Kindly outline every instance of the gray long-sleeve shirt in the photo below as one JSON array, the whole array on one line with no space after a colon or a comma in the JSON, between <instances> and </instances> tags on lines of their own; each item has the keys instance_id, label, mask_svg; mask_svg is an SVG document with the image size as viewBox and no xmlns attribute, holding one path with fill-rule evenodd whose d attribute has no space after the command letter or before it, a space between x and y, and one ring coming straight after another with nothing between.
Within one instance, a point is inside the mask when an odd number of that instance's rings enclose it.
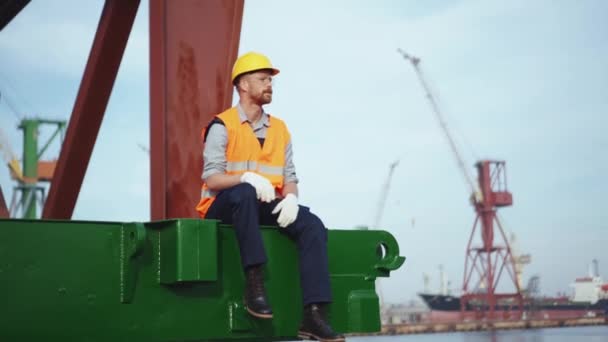
<instances>
[{"instance_id":1,"label":"gray long-sleeve shirt","mask_svg":"<svg viewBox=\"0 0 608 342\"><path fill-rule=\"evenodd\" d=\"M207 134L206 141L203 153L204 167L201 179L205 180L210 176L214 174L226 172L227 161L225 156L228 137L226 127L220 124L212 124L209 128ZM261 119L257 123L253 124L249 121L240 105L237 105L237 109L241 123L246 121L252 128L255 135L258 139L265 139L268 128L270 124L268 114L263 111ZM286 147L285 152L284 183L298 183L295 167L293 160L293 153L291 141L289 141Z\"/></svg>"}]
</instances>

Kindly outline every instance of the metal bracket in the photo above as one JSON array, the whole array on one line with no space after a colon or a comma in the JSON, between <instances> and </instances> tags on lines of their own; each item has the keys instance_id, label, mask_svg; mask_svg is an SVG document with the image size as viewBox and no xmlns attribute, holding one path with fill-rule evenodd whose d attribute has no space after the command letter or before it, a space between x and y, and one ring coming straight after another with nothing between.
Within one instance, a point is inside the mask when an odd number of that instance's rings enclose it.
<instances>
[{"instance_id":1,"label":"metal bracket","mask_svg":"<svg viewBox=\"0 0 608 342\"><path fill-rule=\"evenodd\" d=\"M121 303L131 303L133 299L137 282L139 263L138 256L141 255L144 248L144 243L146 239L146 231L143 223L130 223L122 226L121 231L120 258L120 299Z\"/></svg>"},{"instance_id":2,"label":"metal bracket","mask_svg":"<svg viewBox=\"0 0 608 342\"><path fill-rule=\"evenodd\" d=\"M230 328L231 332L246 332L252 330L252 325L249 319L249 315L246 310L242 302L230 301L228 307L228 311Z\"/></svg>"},{"instance_id":3,"label":"metal bracket","mask_svg":"<svg viewBox=\"0 0 608 342\"><path fill-rule=\"evenodd\" d=\"M383 231L378 231L383 235L379 241L377 248L381 258L379 262L374 265L374 274L368 274L365 279L374 281L378 277L389 277L391 271L397 270L405 262L405 257L399 255L399 247L397 242L393 236L388 233Z\"/></svg>"}]
</instances>

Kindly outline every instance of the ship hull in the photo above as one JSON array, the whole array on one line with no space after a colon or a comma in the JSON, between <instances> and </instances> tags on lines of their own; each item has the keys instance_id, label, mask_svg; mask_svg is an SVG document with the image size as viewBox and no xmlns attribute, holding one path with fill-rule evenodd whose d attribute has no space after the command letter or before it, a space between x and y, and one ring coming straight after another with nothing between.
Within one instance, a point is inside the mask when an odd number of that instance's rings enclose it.
<instances>
[{"instance_id":1,"label":"ship hull","mask_svg":"<svg viewBox=\"0 0 608 342\"><path fill-rule=\"evenodd\" d=\"M517 306L495 305L495 319L521 319L523 311L523 317L527 318L542 319L562 319L588 317L595 317L608 316L608 299L603 299L593 304L587 303L565 302L553 302L549 300L545 300L541 303L526 303L523 307L521 312ZM488 310L488 305L477 305L469 303L461 311L461 302L459 297L447 295L425 294L419 294L430 310L429 319L433 321L457 321L481 319Z\"/></svg>"}]
</instances>

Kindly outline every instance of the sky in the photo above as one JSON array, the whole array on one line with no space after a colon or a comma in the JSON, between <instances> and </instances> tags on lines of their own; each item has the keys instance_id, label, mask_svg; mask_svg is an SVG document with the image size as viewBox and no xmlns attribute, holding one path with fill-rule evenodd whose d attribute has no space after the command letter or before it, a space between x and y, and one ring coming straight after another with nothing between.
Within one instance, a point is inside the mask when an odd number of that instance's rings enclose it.
<instances>
[{"instance_id":1,"label":"sky","mask_svg":"<svg viewBox=\"0 0 608 342\"><path fill-rule=\"evenodd\" d=\"M603 152L608 146L608 33L608 1L386 1L282 1L258 0L245 3L239 53L255 50L268 55L281 73L276 77L273 102L265 110L285 120L291 132L300 189L300 202L311 207L331 229L347 229L372 224L390 163L400 160L392 178L380 226L394 235L407 262L380 285L387 303L410 302L424 289L423 274L429 274L431 291L439 290L439 264L443 267L453 290L461 288L465 251L476 215L469 203L467 184L412 67L395 52L398 47L422 59L421 66L469 172L475 178L474 162L481 159L506 160L508 189L513 193L514 206L498 210L504 229L517 235L516 251L531 254L532 262L524 268L524 281L533 275L540 275L541 292L548 295L570 291L569 285L576 277L585 276L591 259L599 259L601 274L608 279L608 211L606 207L608 156ZM22 154L22 139L16 127L20 117L69 118L104 2L63 1L30 3L0 34L0 126L17 156ZM149 221L149 155L139 147L149 142L148 1L142 1L74 212L73 219L121 221ZM13 186L7 169L0 169L0 184L9 202ZM47 152L47 158L57 157L57 143Z\"/></svg>"}]
</instances>

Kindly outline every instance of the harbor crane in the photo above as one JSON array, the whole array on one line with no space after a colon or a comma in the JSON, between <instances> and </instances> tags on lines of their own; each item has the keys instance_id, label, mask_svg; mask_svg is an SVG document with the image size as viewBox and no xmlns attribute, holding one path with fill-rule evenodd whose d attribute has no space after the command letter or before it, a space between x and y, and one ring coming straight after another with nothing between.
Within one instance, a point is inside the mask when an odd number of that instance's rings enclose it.
<instances>
[{"instance_id":1,"label":"harbor crane","mask_svg":"<svg viewBox=\"0 0 608 342\"><path fill-rule=\"evenodd\" d=\"M474 182L457 147L444 118L424 77L420 65L421 59L411 55L398 48L397 52L407 61L411 63L421 84L425 91L426 96L448 142L459 167L470 189L470 200L476 212L476 216L468 243L466 251L461 300L461 310L463 314L468 303L472 301L484 302L485 312L478 313L486 318L492 319L496 317L499 304L507 304L518 309L511 311L521 318L523 312L523 298L517 276L516 264L509 243L497 215L497 208L512 205L512 194L507 190L505 161L481 160L475 164L478 172L477 184ZM506 293L498 293L497 289L501 275L506 270L510 277L515 291ZM473 245L473 240L479 222L481 229L481 245ZM494 237L495 230L499 232L502 239L501 244L495 244Z\"/></svg>"},{"instance_id":2,"label":"harbor crane","mask_svg":"<svg viewBox=\"0 0 608 342\"><path fill-rule=\"evenodd\" d=\"M45 189L40 183L51 182L56 165L56 160L42 160L42 156L56 137L62 133L66 125L65 121L40 119L22 119L18 127L23 131L24 138L23 163L23 169L21 163L13 151L8 138L4 131L0 128L0 151L9 169L11 178L18 183L13 189L9 210L9 216L23 218L34 219L38 217L37 212L38 207L43 208L46 197ZM43 147L39 147L39 128L43 125L50 125L55 126L55 130L51 136L46 142L42 141Z\"/></svg>"}]
</instances>

